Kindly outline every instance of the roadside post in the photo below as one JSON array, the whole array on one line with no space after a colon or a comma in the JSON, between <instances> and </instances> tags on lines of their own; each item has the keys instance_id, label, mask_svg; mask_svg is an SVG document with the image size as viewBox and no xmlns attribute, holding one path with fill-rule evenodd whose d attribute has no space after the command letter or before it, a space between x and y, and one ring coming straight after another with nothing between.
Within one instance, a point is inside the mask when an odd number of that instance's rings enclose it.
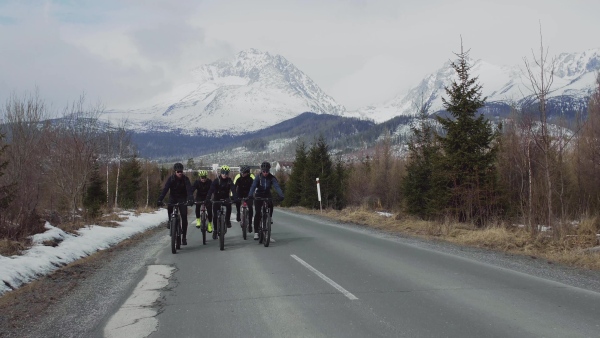
<instances>
[{"instance_id":1,"label":"roadside post","mask_svg":"<svg viewBox=\"0 0 600 338\"><path fill-rule=\"evenodd\" d=\"M321 196L320 187L319 178L316 178L317 190L318 196L318 200L320 204L320 210L322 213L322 209Z\"/></svg>"}]
</instances>

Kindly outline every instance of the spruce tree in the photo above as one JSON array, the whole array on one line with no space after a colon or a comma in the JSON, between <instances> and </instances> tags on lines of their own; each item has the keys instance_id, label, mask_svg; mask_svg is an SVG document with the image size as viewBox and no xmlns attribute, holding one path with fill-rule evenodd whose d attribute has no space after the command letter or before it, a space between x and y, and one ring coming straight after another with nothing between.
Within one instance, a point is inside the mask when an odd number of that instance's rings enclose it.
<instances>
[{"instance_id":1,"label":"spruce tree","mask_svg":"<svg viewBox=\"0 0 600 338\"><path fill-rule=\"evenodd\" d=\"M484 106L486 98L482 98L481 90L482 86L477 83L478 77L470 77L470 67L468 63L468 51L464 52L461 44L461 52L457 54L458 60L451 64L458 76L458 80L453 81L450 88L445 87L449 99L443 98L443 104L446 110L450 113L451 117L444 117L438 116L437 120L442 126L445 131L445 136L437 136L443 151L443 172L448 175L447 186L450 196L446 209L460 221L473 221L478 224L486 220L494 206L496 191L496 170L495 165L497 149L495 140L499 134L493 130L490 122L481 113L477 117L478 110Z\"/></svg>"},{"instance_id":2,"label":"spruce tree","mask_svg":"<svg viewBox=\"0 0 600 338\"><path fill-rule=\"evenodd\" d=\"M402 193L404 197L404 207L408 213L419 216L424 219L428 219L436 214L440 205L445 205L445 190L442 183L442 188L437 184L436 175L438 172L435 167L439 160L440 150L435 138L436 134L427 113L427 109L421 108L418 117L418 122L415 126L411 127L412 135L408 143L409 151L408 162L406 166L407 175L403 177L402 184Z\"/></svg>"},{"instance_id":3,"label":"spruce tree","mask_svg":"<svg viewBox=\"0 0 600 338\"><path fill-rule=\"evenodd\" d=\"M101 177L99 170L99 166L97 162L95 162L88 183L83 201L83 204L86 209L87 216L93 219L99 216L100 207L106 202L106 193L104 189L104 184L103 177Z\"/></svg>"},{"instance_id":4,"label":"spruce tree","mask_svg":"<svg viewBox=\"0 0 600 338\"><path fill-rule=\"evenodd\" d=\"M121 176L122 177L119 182L120 200L120 205L124 208L134 208L138 206L138 193L140 190L141 178L142 172L140 163L135 154L131 159L127 160L123 165Z\"/></svg>"},{"instance_id":5,"label":"spruce tree","mask_svg":"<svg viewBox=\"0 0 600 338\"><path fill-rule=\"evenodd\" d=\"M296 146L295 160L291 175L288 180L285 195L285 199L283 202L283 206L295 206L299 205L302 197L303 189L303 184L307 158L306 144L301 140Z\"/></svg>"},{"instance_id":6,"label":"spruce tree","mask_svg":"<svg viewBox=\"0 0 600 338\"><path fill-rule=\"evenodd\" d=\"M300 205L310 208L319 208L319 204L316 185L316 178L319 178L320 184L321 199L323 207L328 207L328 201L332 198L330 186L331 186L332 172L332 161L329 154L329 149L322 134L311 147L308 153L307 167L305 171L303 197Z\"/></svg>"}]
</instances>

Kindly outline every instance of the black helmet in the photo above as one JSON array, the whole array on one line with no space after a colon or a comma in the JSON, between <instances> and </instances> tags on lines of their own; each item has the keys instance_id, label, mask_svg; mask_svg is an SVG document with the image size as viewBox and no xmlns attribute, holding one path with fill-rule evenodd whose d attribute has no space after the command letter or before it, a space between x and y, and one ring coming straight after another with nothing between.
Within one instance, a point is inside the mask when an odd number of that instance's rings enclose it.
<instances>
[{"instance_id":1,"label":"black helmet","mask_svg":"<svg viewBox=\"0 0 600 338\"><path fill-rule=\"evenodd\" d=\"M265 161L266 162L261 163L261 170L264 171L269 172L271 167L271 164L270 163Z\"/></svg>"},{"instance_id":2,"label":"black helmet","mask_svg":"<svg viewBox=\"0 0 600 338\"><path fill-rule=\"evenodd\" d=\"M184 168L182 163L175 163L173 167L174 170L177 171L183 171Z\"/></svg>"},{"instance_id":3,"label":"black helmet","mask_svg":"<svg viewBox=\"0 0 600 338\"><path fill-rule=\"evenodd\" d=\"M250 167L246 165L241 165L240 168L240 173L249 173L250 171Z\"/></svg>"}]
</instances>

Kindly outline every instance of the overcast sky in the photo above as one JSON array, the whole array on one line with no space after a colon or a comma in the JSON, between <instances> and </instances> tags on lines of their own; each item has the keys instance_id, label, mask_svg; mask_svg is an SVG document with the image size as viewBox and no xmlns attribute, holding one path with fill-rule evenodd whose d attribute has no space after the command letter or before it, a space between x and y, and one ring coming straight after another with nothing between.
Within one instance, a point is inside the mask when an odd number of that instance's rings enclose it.
<instances>
[{"instance_id":1,"label":"overcast sky","mask_svg":"<svg viewBox=\"0 0 600 338\"><path fill-rule=\"evenodd\" d=\"M552 55L568 52L579 52L598 47L600 0L515 0L491 1L475 0L453 1L431 0L253 0L166 1L158 0L88 0L20 1L0 0L0 97L3 103L8 93L30 93L37 87L41 97L54 106L63 107L85 92L88 99L101 102L108 108L134 106L187 80L191 68L223 58L232 57L241 50L254 48L283 56L314 80L324 91L351 110L370 104L384 102L416 85L425 76L436 71L460 49L460 35L471 57L500 65L523 65L522 57L531 57L532 49L539 49L541 24L544 42Z\"/></svg>"}]
</instances>

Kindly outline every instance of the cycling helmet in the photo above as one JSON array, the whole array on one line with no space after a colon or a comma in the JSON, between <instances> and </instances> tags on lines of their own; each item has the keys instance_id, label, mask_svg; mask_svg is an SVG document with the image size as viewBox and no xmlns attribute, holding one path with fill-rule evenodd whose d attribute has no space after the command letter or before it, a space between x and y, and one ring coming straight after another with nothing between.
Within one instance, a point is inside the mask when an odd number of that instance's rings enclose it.
<instances>
[{"instance_id":1,"label":"cycling helmet","mask_svg":"<svg viewBox=\"0 0 600 338\"><path fill-rule=\"evenodd\" d=\"M224 166L221 166L220 171L221 174L229 174L230 170L230 167L226 165L222 165Z\"/></svg>"},{"instance_id":2,"label":"cycling helmet","mask_svg":"<svg viewBox=\"0 0 600 338\"><path fill-rule=\"evenodd\" d=\"M199 170L198 173L199 177L204 178L205 178L209 175L208 174L206 170Z\"/></svg>"},{"instance_id":3,"label":"cycling helmet","mask_svg":"<svg viewBox=\"0 0 600 338\"><path fill-rule=\"evenodd\" d=\"M271 167L271 164L270 163L265 161L266 162L261 163L261 170L264 171L269 172Z\"/></svg>"},{"instance_id":4,"label":"cycling helmet","mask_svg":"<svg viewBox=\"0 0 600 338\"><path fill-rule=\"evenodd\" d=\"M174 170L177 171L183 171L184 169L183 164L181 163L175 163L173 167Z\"/></svg>"},{"instance_id":5,"label":"cycling helmet","mask_svg":"<svg viewBox=\"0 0 600 338\"><path fill-rule=\"evenodd\" d=\"M249 173L250 171L250 167L246 165L242 165L241 167L240 165L240 173Z\"/></svg>"}]
</instances>

